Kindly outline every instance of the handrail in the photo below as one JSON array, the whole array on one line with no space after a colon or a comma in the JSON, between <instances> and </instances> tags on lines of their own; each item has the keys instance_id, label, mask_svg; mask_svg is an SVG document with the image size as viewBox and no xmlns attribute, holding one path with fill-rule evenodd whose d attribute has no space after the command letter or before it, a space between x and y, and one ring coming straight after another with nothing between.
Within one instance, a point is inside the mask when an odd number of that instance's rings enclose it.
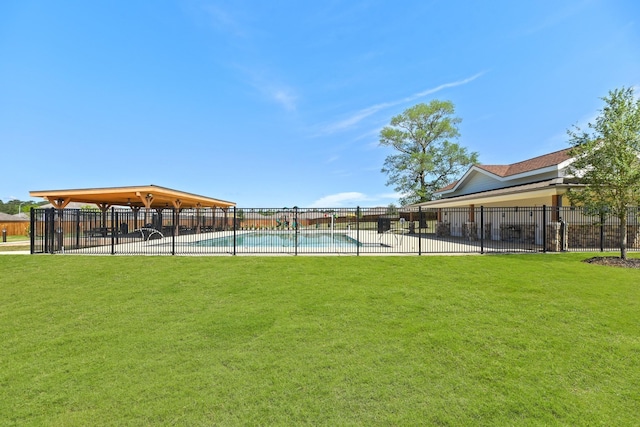
<instances>
[{"instance_id":1,"label":"handrail","mask_svg":"<svg viewBox=\"0 0 640 427\"><path fill-rule=\"evenodd\" d=\"M143 227L141 228L135 229L134 232L140 231L142 235L144 241L148 241L150 239L151 235L156 234L156 233L160 235L160 238L164 238L164 237L163 233L158 230L154 228ZM145 238L144 231L148 231L149 235Z\"/></svg>"},{"instance_id":2,"label":"handrail","mask_svg":"<svg viewBox=\"0 0 640 427\"><path fill-rule=\"evenodd\" d=\"M391 235L393 236L396 243L396 245L401 244L402 244L403 238L405 234L409 234L409 230L404 228L405 227L399 227L395 228L392 228L383 232L378 234L378 241L381 242L383 236L386 235Z\"/></svg>"}]
</instances>

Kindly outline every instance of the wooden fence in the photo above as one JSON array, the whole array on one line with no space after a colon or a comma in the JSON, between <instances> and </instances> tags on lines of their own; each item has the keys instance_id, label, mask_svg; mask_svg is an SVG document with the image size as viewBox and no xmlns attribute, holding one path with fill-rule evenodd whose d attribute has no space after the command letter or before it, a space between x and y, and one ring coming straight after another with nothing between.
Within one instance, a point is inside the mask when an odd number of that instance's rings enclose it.
<instances>
[{"instance_id":1,"label":"wooden fence","mask_svg":"<svg viewBox=\"0 0 640 427\"><path fill-rule=\"evenodd\" d=\"M30 221L26 220L22 221L12 221L0 222L0 233L2 230L6 230L7 235L21 235L27 237L28 235L28 230L30 225Z\"/></svg>"}]
</instances>

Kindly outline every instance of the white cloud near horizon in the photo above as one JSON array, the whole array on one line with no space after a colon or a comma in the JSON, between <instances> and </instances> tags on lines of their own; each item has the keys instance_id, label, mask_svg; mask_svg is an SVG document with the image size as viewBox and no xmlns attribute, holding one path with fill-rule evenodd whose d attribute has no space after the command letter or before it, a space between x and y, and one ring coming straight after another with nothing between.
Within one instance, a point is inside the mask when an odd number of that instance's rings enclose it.
<instances>
[{"instance_id":1,"label":"white cloud near horizon","mask_svg":"<svg viewBox=\"0 0 640 427\"><path fill-rule=\"evenodd\" d=\"M414 94L398 100L377 104L360 110L352 114L350 117L328 125L323 128L321 132L325 134L330 134L348 129L357 124L364 119L384 109L416 100L448 88L460 86L471 82L486 73L483 71L465 79L453 82L442 84L434 88L429 89Z\"/></svg>"},{"instance_id":2,"label":"white cloud near horizon","mask_svg":"<svg viewBox=\"0 0 640 427\"><path fill-rule=\"evenodd\" d=\"M369 196L360 192L342 192L322 197L313 203L308 207L313 208L326 208L355 207L364 203L368 203L369 208L372 204L387 205L392 202L396 202L402 196L397 193L385 193L374 196Z\"/></svg>"},{"instance_id":3,"label":"white cloud near horizon","mask_svg":"<svg viewBox=\"0 0 640 427\"><path fill-rule=\"evenodd\" d=\"M332 207L343 207L352 206L354 203L367 201L372 200L363 193L357 192L343 192L336 194L325 196L317 200L310 205L311 208Z\"/></svg>"},{"instance_id":4,"label":"white cloud near horizon","mask_svg":"<svg viewBox=\"0 0 640 427\"><path fill-rule=\"evenodd\" d=\"M399 193L393 192L395 193L385 193L378 195L378 198L381 199L399 199L399 198L404 196L404 195Z\"/></svg>"}]
</instances>

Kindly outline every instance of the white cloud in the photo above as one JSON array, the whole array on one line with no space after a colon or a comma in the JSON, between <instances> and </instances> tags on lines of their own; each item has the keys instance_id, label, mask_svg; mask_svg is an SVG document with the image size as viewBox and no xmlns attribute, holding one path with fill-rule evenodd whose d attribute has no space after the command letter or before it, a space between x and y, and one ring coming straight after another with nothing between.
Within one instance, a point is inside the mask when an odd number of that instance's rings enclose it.
<instances>
[{"instance_id":1,"label":"white cloud","mask_svg":"<svg viewBox=\"0 0 640 427\"><path fill-rule=\"evenodd\" d=\"M276 76L280 73L270 71L267 67L258 60L250 62L242 61L238 63L231 63L232 67L238 70L240 75L246 76L245 81L259 92L262 96L279 105L288 111L295 111L297 107L297 102L298 98L294 90L282 83L282 80ZM242 13L237 11L231 13L227 10L216 5L208 4L203 7L211 21L212 26L219 31L237 39L245 39L240 41L240 46L247 45L252 46L252 29L249 25L245 25L236 15L239 15L242 19ZM244 21L247 21L246 16Z\"/></svg>"},{"instance_id":2,"label":"white cloud","mask_svg":"<svg viewBox=\"0 0 640 427\"><path fill-rule=\"evenodd\" d=\"M328 159L327 159L326 163L332 163L340 159L340 156L336 155L333 156Z\"/></svg>"},{"instance_id":3,"label":"white cloud","mask_svg":"<svg viewBox=\"0 0 640 427\"><path fill-rule=\"evenodd\" d=\"M296 110L296 97L291 90L287 89L275 89L271 91L272 99L277 103L283 106L286 110L291 111Z\"/></svg>"},{"instance_id":4,"label":"white cloud","mask_svg":"<svg viewBox=\"0 0 640 427\"><path fill-rule=\"evenodd\" d=\"M359 192L343 192L323 197L317 200L310 205L311 208L332 207L348 207L356 205L360 202L372 201L371 199L364 194Z\"/></svg>"},{"instance_id":5,"label":"white cloud","mask_svg":"<svg viewBox=\"0 0 640 427\"><path fill-rule=\"evenodd\" d=\"M374 114L383 109L397 104L395 103L385 103L372 106L354 113L349 117L343 120L327 125L323 130L323 132L329 134L344 130L349 128L355 125L364 119Z\"/></svg>"},{"instance_id":6,"label":"white cloud","mask_svg":"<svg viewBox=\"0 0 640 427\"><path fill-rule=\"evenodd\" d=\"M392 193L384 193L377 196L380 199L399 199L399 198L404 196L403 194L394 192Z\"/></svg>"},{"instance_id":7,"label":"white cloud","mask_svg":"<svg viewBox=\"0 0 640 427\"><path fill-rule=\"evenodd\" d=\"M279 105L288 111L295 111L297 107L297 103L298 97L295 90L285 83L273 72L263 66L256 64L251 66L236 64L234 66L241 76L244 76L244 81L252 87L263 97Z\"/></svg>"},{"instance_id":8,"label":"white cloud","mask_svg":"<svg viewBox=\"0 0 640 427\"><path fill-rule=\"evenodd\" d=\"M528 28L525 28L522 32L523 35L531 35L549 28L554 27L582 12L585 8L593 4L593 0L585 0L575 3L569 3L563 7L559 7L556 5L551 9L551 13L547 15L541 20L534 25ZM562 6L561 2L559 5Z\"/></svg>"},{"instance_id":9,"label":"white cloud","mask_svg":"<svg viewBox=\"0 0 640 427\"><path fill-rule=\"evenodd\" d=\"M376 205L382 205L386 206L390 203L397 203L398 199L403 195L398 193L383 193L373 196L369 196L360 192L342 192L320 198L314 202L308 207L313 208L326 208L355 207L359 205L373 206Z\"/></svg>"},{"instance_id":10,"label":"white cloud","mask_svg":"<svg viewBox=\"0 0 640 427\"><path fill-rule=\"evenodd\" d=\"M466 84L481 76L486 72L481 72L462 80L443 84L433 88L422 91L398 100L377 104L360 110L352 114L345 119L324 126L320 133L330 134L348 129L356 125L364 119L384 109L388 108L416 100L448 88L454 87Z\"/></svg>"},{"instance_id":11,"label":"white cloud","mask_svg":"<svg viewBox=\"0 0 640 427\"><path fill-rule=\"evenodd\" d=\"M227 11L216 5L208 4L202 7L211 19L211 24L218 30L237 37L246 37L247 32L244 26L240 24L238 20Z\"/></svg>"},{"instance_id":12,"label":"white cloud","mask_svg":"<svg viewBox=\"0 0 640 427\"><path fill-rule=\"evenodd\" d=\"M472 81L486 73L484 71L474 75L470 77L459 81L448 83L443 84L431 89L426 90L422 92L407 97L402 100L395 103L398 104L412 101L448 88L459 86L466 84Z\"/></svg>"}]
</instances>

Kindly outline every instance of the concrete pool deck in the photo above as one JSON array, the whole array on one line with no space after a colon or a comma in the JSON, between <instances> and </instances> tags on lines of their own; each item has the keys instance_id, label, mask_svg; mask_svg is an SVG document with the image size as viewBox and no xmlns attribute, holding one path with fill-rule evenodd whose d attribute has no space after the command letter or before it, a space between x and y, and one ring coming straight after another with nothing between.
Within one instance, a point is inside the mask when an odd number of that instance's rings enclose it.
<instances>
[{"instance_id":1,"label":"concrete pool deck","mask_svg":"<svg viewBox=\"0 0 640 427\"><path fill-rule=\"evenodd\" d=\"M379 233L375 230L336 230L335 234L345 235L360 242L360 246L344 243L331 244L323 247L303 246L287 245L273 246L236 246L235 255L251 255L255 256L268 255L367 255L378 256L385 255L480 254L482 248L484 253L517 252L539 252L543 249L537 245L526 245L521 242L485 241L481 245L481 241L471 241L455 237L439 238L431 234L419 236L415 234L389 232ZM234 255L234 248L232 242L225 246L197 246L196 243L205 240L223 238L233 239L234 231L216 231L197 234L191 234L144 241L140 238L135 240L119 238L117 244L112 245L111 238L93 238L90 243L92 246L79 249L67 249L61 252L66 254L117 255L171 255L175 249L175 256L215 256ZM241 230L235 233L237 237L261 233L271 233L290 236L295 239L294 231ZM328 230L304 229L298 233L305 235L331 234Z\"/></svg>"}]
</instances>

